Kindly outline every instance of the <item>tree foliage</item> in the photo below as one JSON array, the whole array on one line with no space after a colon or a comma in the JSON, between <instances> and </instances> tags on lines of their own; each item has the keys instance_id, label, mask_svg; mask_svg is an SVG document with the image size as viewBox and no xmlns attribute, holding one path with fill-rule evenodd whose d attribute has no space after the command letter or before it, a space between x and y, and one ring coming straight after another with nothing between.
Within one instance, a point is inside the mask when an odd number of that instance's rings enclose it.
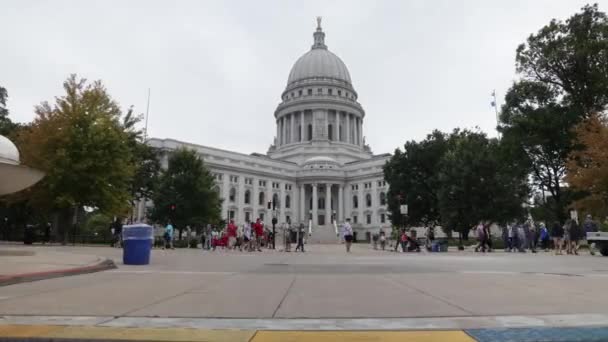
<instances>
[{"instance_id":1,"label":"tree foliage","mask_svg":"<svg viewBox=\"0 0 608 342\"><path fill-rule=\"evenodd\" d=\"M520 166L529 170L533 183L541 192L548 191L552 198L545 203L553 213L552 217L562 220L567 216L566 209L576 193L564 191L564 179L568 157L575 148L573 127L592 112L604 110L608 101L608 22L605 14L599 10L597 5L588 5L565 21L553 20L518 47L516 56L517 72L522 76L511 88L506 95L499 128L503 135L503 143L510 148L514 161Z\"/></svg>"},{"instance_id":2,"label":"tree foliage","mask_svg":"<svg viewBox=\"0 0 608 342\"><path fill-rule=\"evenodd\" d=\"M151 216L154 221L164 223L169 219L181 231L188 225L195 227L203 224L219 222L221 202L218 192L214 188L214 179L194 150L178 149L169 156L168 166L167 170L161 173L158 189L153 196L154 208Z\"/></svg>"},{"instance_id":3,"label":"tree foliage","mask_svg":"<svg viewBox=\"0 0 608 342\"><path fill-rule=\"evenodd\" d=\"M441 224L446 232L457 231L463 233L466 238L469 229L481 221L504 223L524 215L523 204L530 192L526 180L527 174L525 169L511 167L510 152L495 139L488 139L484 133L465 130L455 130L452 134L447 134L436 131L420 142L411 141L405 144L404 151L397 150L384 168L385 178L390 185L389 211L394 224L426 225ZM408 204L409 211L406 222L400 221L402 217L399 212L399 194L404 204Z\"/></svg>"},{"instance_id":4,"label":"tree foliage","mask_svg":"<svg viewBox=\"0 0 608 342\"><path fill-rule=\"evenodd\" d=\"M585 197L575 203L576 208L585 212L593 214L598 217L608 217L608 119L604 116L596 113L592 115L586 120L577 125L575 130L578 142L582 147L573 151L570 156L567 164L568 172L566 178L567 183L574 189L578 190L584 193Z\"/></svg>"},{"instance_id":5,"label":"tree foliage","mask_svg":"<svg viewBox=\"0 0 608 342\"><path fill-rule=\"evenodd\" d=\"M110 96L100 81L90 83L73 75L64 82L65 95L57 97L54 104L44 102L36 107L36 117L30 127L19 136L17 143L22 153L22 161L26 164L43 170L46 174L45 178L32 189L30 199L39 207L44 206L51 210L59 210L86 206L96 208L103 212L116 213L127 210L130 196L129 187L133 177L135 166L128 142L128 136L122 126L120 120L122 113L118 105Z\"/></svg>"},{"instance_id":6,"label":"tree foliage","mask_svg":"<svg viewBox=\"0 0 608 342\"><path fill-rule=\"evenodd\" d=\"M584 115L603 110L608 102L608 39L608 20L606 14L600 11L597 4L584 6L580 13L575 14L565 21L554 19L535 34L529 36L526 43L520 45L517 49L516 55L517 71L527 80L543 83L563 97L563 104Z\"/></svg>"},{"instance_id":7,"label":"tree foliage","mask_svg":"<svg viewBox=\"0 0 608 342\"><path fill-rule=\"evenodd\" d=\"M14 132L18 125L12 122L8 115L9 113L7 106L8 93L6 89L0 86L0 135L9 136Z\"/></svg>"},{"instance_id":8,"label":"tree foliage","mask_svg":"<svg viewBox=\"0 0 608 342\"><path fill-rule=\"evenodd\" d=\"M384 167L385 180L390 184L388 195L388 206L391 222L399 226L405 223L405 217L400 214L399 208L400 204L407 204L409 213L407 217L407 223L414 225L436 225L440 223L437 192L439 188L438 177L439 164L448 146L446 134L435 130L421 142L411 141L406 142L403 151L397 149L391 159Z\"/></svg>"}]
</instances>

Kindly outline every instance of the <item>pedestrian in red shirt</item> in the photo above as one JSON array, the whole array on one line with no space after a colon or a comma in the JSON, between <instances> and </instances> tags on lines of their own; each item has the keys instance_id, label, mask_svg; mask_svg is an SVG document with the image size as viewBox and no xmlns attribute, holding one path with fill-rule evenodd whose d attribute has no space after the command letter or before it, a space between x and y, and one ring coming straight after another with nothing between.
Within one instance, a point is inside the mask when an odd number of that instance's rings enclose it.
<instances>
[{"instance_id":1,"label":"pedestrian in red shirt","mask_svg":"<svg viewBox=\"0 0 608 342\"><path fill-rule=\"evenodd\" d=\"M261 252L261 242L264 235L264 227L260 219L261 218L257 218L256 222L253 226L255 232L256 238L256 249Z\"/></svg>"},{"instance_id":2,"label":"pedestrian in red shirt","mask_svg":"<svg viewBox=\"0 0 608 342\"><path fill-rule=\"evenodd\" d=\"M228 245L228 249L233 249L235 245L236 241L237 233L237 228L235 224L234 225L234 220L230 220L230 221L227 227Z\"/></svg>"}]
</instances>

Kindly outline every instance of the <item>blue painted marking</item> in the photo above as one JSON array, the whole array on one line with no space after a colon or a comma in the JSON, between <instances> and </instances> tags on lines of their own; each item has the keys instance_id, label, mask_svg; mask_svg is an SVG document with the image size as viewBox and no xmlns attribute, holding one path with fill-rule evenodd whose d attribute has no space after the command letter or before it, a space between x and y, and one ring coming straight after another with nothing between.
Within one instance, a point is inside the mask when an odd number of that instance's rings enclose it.
<instances>
[{"instance_id":1,"label":"blue painted marking","mask_svg":"<svg viewBox=\"0 0 608 342\"><path fill-rule=\"evenodd\" d=\"M484 329L473 329L466 330L464 331L479 342L603 342L608 341L608 327L593 327L563 328L540 327L536 328L506 328Z\"/></svg>"}]
</instances>

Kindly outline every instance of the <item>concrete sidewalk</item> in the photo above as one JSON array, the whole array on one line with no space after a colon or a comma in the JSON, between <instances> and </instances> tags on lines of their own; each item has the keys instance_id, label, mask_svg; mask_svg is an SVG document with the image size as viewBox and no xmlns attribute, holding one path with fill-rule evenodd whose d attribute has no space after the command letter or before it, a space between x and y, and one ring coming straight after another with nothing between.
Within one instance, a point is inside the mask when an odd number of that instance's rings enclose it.
<instances>
[{"instance_id":1,"label":"concrete sidewalk","mask_svg":"<svg viewBox=\"0 0 608 342\"><path fill-rule=\"evenodd\" d=\"M79 254L59 251L57 247L50 247L46 248L34 247L4 245L0 247L0 286L71 275L90 273L115 268L114 262L104 257L95 255Z\"/></svg>"}]
</instances>

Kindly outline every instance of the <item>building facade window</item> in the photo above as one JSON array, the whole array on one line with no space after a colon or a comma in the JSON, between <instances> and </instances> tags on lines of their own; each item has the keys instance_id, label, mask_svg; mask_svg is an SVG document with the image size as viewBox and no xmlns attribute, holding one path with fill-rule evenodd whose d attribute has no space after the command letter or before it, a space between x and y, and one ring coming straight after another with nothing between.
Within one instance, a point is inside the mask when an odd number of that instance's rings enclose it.
<instances>
[{"instance_id":1,"label":"building facade window","mask_svg":"<svg viewBox=\"0 0 608 342\"><path fill-rule=\"evenodd\" d=\"M331 89L328 89L328 95L333 95L333 89L329 88Z\"/></svg>"},{"instance_id":2,"label":"building facade window","mask_svg":"<svg viewBox=\"0 0 608 342\"><path fill-rule=\"evenodd\" d=\"M386 194L383 192L381 192L379 196L380 204L381 205L383 206L386 205Z\"/></svg>"},{"instance_id":3,"label":"building facade window","mask_svg":"<svg viewBox=\"0 0 608 342\"><path fill-rule=\"evenodd\" d=\"M313 133L312 130L312 124L309 124L307 128L307 140L310 141L312 140Z\"/></svg>"},{"instance_id":4,"label":"building facade window","mask_svg":"<svg viewBox=\"0 0 608 342\"><path fill-rule=\"evenodd\" d=\"M231 202L235 202L236 192L235 188L231 188L229 192L229 201Z\"/></svg>"},{"instance_id":5,"label":"building facade window","mask_svg":"<svg viewBox=\"0 0 608 342\"><path fill-rule=\"evenodd\" d=\"M330 124L328 126L328 138L330 141L333 140L333 126L334 125Z\"/></svg>"},{"instance_id":6,"label":"building facade window","mask_svg":"<svg viewBox=\"0 0 608 342\"><path fill-rule=\"evenodd\" d=\"M246 204L250 204L250 200L251 194L249 190L246 190L244 194L244 203Z\"/></svg>"},{"instance_id":7,"label":"building facade window","mask_svg":"<svg viewBox=\"0 0 608 342\"><path fill-rule=\"evenodd\" d=\"M355 214L353 217L353 223L356 224L358 223L358 218Z\"/></svg>"},{"instance_id":8,"label":"building facade window","mask_svg":"<svg viewBox=\"0 0 608 342\"><path fill-rule=\"evenodd\" d=\"M290 196L288 194L285 198L285 208L290 208L291 204Z\"/></svg>"},{"instance_id":9,"label":"building facade window","mask_svg":"<svg viewBox=\"0 0 608 342\"><path fill-rule=\"evenodd\" d=\"M371 216L369 213L366 217L366 222L367 224L371 224Z\"/></svg>"},{"instance_id":10,"label":"building facade window","mask_svg":"<svg viewBox=\"0 0 608 342\"><path fill-rule=\"evenodd\" d=\"M383 212L380 216L380 222L382 223L386 223L386 218L384 213Z\"/></svg>"},{"instance_id":11,"label":"building facade window","mask_svg":"<svg viewBox=\"0 0 608 342\"><path fill-rule=\"evenodd\" d=\"M298 95L301 96L302 96L302 90L299 90Z\"/></svg>"},{"instance_id":12,"label":"building facade window","mask_svg":"<svg viewBox=\"0 0 608 342\"><path fill-rule=\"evenodd\" d=\"M262 205L262 207L265 203L265 196L264 192L260 192L258 198L259 198L258 205Z\"/></svg>"},{"instance_id":13,"label":"building facade window","mask_svg":"<svg viewBox=\"0 0 608 342\"><path fill-rule=\"evenodd\" d=\"M355 194L355 196L353 196L353 208L358 208L358 198Z\"/></svg>"},{"instance_id":14,"label":"building facade window","mask_svg":"<svg viewBox=\"0 0 608 342\"><path fill-rule=\"evenodd\" d=\"M318 201L318 209L322 209L321 210L325 209L325 198L319 198Z\"/></svg>"},{"instance_id":15,"label":"building facade window","mask_svg":"<svg viewBox=\"0 0 608 342\"><path fill-rule=\"evenodd\" d=\"M275 207L276 208L280 208L280 205L279 198L278 194L275 193L273 196L273 203Z\"/></svg>"},{"instance_id":16,"label":"building facade window","mask_svg":"<svg viewBox=\"0 0 608 342\"><path fill-rule=\"evenodd\" d=\"M367 207L371 207L372 205L372 198L371 194L367 194L366 197L366 205Z\"/></svg>"},{"instance_id":17,"label":"building facade window","mask_svg":"<svg viewBox=\"0 0 608 342\"><path fill-rule=\"evenodd\" d=\"M312 89L308 89L307 93L308 93L309 96L311 96L313 92L313 90Z\"/></svg>"}]
</instances>

